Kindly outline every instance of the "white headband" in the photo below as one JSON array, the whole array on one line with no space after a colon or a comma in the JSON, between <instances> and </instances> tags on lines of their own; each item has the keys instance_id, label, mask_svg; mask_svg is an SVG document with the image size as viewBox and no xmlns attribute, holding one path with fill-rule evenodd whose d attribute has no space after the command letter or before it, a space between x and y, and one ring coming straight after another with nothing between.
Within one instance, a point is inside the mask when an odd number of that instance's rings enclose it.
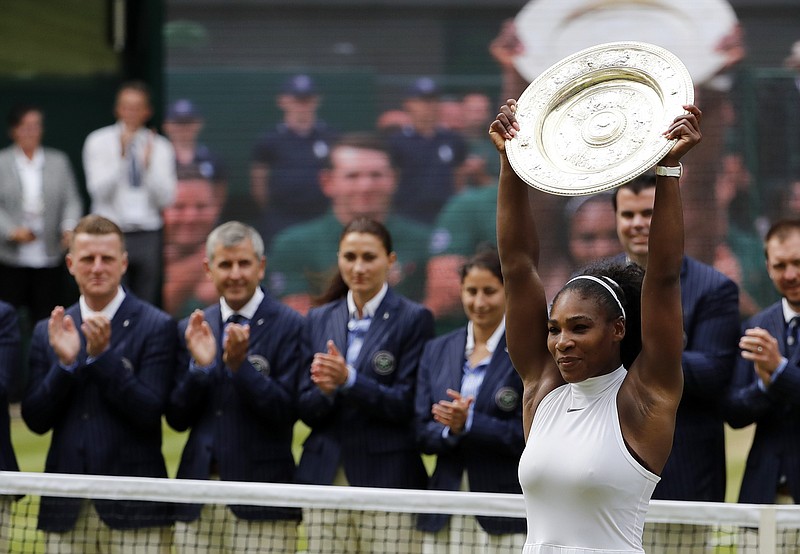
<instances>
[{"instance_id":1,"label":"white headband","mask_svg":"<svg viewBox=\"0 0 800 554\"><path fill-rule=\"evenodd\" d=\"M609 292L618 305L621 311L623 319L626 320L626 313L617 295L608 283L601 279L590 275L579 275L569 280L565 286L568 285L574 281L580 279L587 279L600 284ZM618 287L620 286L611 278L603 276L603 280L604 278Z\"/></svg>"}]
</instances>

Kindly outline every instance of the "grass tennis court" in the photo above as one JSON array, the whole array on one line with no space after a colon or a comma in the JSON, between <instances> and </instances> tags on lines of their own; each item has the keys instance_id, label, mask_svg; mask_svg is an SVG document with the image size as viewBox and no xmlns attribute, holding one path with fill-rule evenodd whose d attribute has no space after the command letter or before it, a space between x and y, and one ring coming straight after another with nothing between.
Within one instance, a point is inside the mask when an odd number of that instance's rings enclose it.
<instances>
[{"instance_id":1,"label":"grass tennis court","mask_svg":"<svg viewBox=\"0 0 800 554\"><path fill-rule=\"evenodd\" d=\"M28 472L38 472L43 470L45 458L51 434L37 435L28 429L19 415L19 405L13 405L11 411L11 429L12 439L21 470ZM726 498L729 503L736 499L746 456L752 440L753 425L743 430L733 430L726 427L728 463L728 486ZM188 433L178 433L163 423L164 434L163 449L170 477L175 476L182 452ZM25 552L44 552L41 537L35 530L35 520L20 520L12 524L15 544L25 545ZM309 431L305 425L298 422L295 428L293 451L297 460L300 456L303 442L307 436ZM714 552L721 554L735 551L735 547L728 547L726 541L721 540ZM432 471L435 460L433 456L423 456L428 472ZM16 514L17 518L28 518L34 511L27 514ZM299 544L302 552L305 544L304 537ZM38 505L38 498L33 501Z\"/></svg>"},{"instance_id":2,"label":"grass tennis court","mask_svg":"<svg viewBox=\"0 0 800 554\"><path fill-rule=\"evenodd\" d=\"M49 433L44 435L36 435L27 428L19 415L18 404L11 407L11 436L20 467L22 471L35 472L43 471L45 458L50 439ZM726 426L728 468L726 501L735 502L737 496L745 461L752 439L754 428L751 426L741 430L732 430ZM165 457L170 477L175 476L182 452L188 433L178 433L163 423L164 437L162 449ZM295 427L293 450L296 460L299 460L303 442L308 435L309 429L299 421ZM425 456L424 461L430 473L434 462L433 457Z\"/></svg>"},{"instance_id":3,"label":"grass tennis court","mask_svg":"<svg viewBox=\"0 0 800 554\"><path fill-rule=\"evenodd\" d=\"M19 414L19 408L17 404L11 408L11 436L21 471L34 472L43 471L45 459L50 440L50 433L43 435L38 435L29 430ZM189 432L179 433L172 429L163 421L163 434L164 432L162 450L166 460L169 477L175 477L181 454ZM302 448L302 443L308 434L308 428L299 422L295 428L295 437L293 449L297 460Z\"/></svg>"}]
</instances>

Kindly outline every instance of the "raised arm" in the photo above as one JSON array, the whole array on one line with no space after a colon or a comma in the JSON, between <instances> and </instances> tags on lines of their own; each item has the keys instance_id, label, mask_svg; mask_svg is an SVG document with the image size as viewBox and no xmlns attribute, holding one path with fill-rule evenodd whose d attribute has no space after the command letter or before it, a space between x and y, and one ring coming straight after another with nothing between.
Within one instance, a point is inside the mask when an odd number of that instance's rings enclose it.
<instances>
[{"instance_id":1,"label":"raised arm","mask_svg":"<svg viewBox=\"0 0 800 554\"><path fill-rule=\"evenodd\" d=\"M684 234L683 211L678 177L657 176L656 193L649 237L648 260L642 288L642 352L638 360L647 362L633 365L648 386L669 391L677 407L682 387L681 357L683 349L683 328L675 322L682 322L680 283L680 274L684 252ZM666 137L679 139L668 154L659 162L658 166L677 167L682 156L701 140L699 124L701 115L696 106L686 106L687 113L677 117L666 133Z\"/></svg>"},{"instance_id":2,"label":"raised arm","mask_svg":"<svg viewBox=\"0 0 800 554\"><path fill-rule=\"evenodd\" d=\"M681 368L683 341L680 274L683 257L684 234L683 213L678 177L657 176L656 192L649 236L648 261L642 287L641 317L642 323L642 350L630 369L627 380L620 394L620 414L624 437L650 468L658 473L666 461L671 448L675 414L683 391L683 374ZM702 113L694 106L683 106L688 112L676 118L665 134L668 139L678 139L668 154L659 162L659 166L678 167L680 158L701 140L699 124Z\"/></svg>"},{"instance_id":3,"label":"raised arm","mask_svg":"<svg viewBox=\"0 0 800 554\"><path fill-rule=\"evenodd\" d=\"M533 194L532 189L513 171L505 150L506 140L513 140L520 127L515 117L516 101L510 98L502 108L497 118L490 126L490 135L500 154L501 160L497 205L497 237L498 249L504 280L506 300L506 328L509 355L528 392L538 385L546 366L558 371L546 346L547 326L547 305L544 288L537 269L539 261L539 239L531 207L529 195Z\"/></svg>"}]
</instances>

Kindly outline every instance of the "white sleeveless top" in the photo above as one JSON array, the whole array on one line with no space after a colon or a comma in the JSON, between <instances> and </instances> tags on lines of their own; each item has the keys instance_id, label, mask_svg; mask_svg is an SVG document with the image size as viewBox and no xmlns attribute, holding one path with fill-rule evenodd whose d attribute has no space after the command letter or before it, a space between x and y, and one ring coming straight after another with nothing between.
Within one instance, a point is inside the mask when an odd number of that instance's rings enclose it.
<instances>
[{"instance_id":1,"label":"white sleeveless top","mask_svg":"<svg viewBox=\"0 0 800 554\"><path fill-rule=\"evenodd\" d=\"M523 554L642 553L642 535L645 517L653 490L661 478L646 469L631 455L623 441L618 415L616 397L626 373L623 366L611 373L559 387L545 397L535 412L530 433L519 466L519 477L526 504L528 532Z\"/></svg>"}]
</instances>

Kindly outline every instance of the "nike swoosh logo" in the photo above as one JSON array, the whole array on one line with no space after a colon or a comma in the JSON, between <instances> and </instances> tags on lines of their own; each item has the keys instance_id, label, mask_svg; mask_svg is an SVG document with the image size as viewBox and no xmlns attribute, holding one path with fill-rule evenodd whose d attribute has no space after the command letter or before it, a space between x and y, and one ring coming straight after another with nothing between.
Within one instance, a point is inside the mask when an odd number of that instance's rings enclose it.
<instances>
[{"instance_id":1,"label":"nike swoosh logo","mask_svg":"<svg viewBox=\"0 0 800 554\"><path fill-rule=\"evenodd\" d=\"M573 412L580 411L585 409L585 407L583 408L573 408L567 409L567 413Z\"/></svg>"}]
</instances>

